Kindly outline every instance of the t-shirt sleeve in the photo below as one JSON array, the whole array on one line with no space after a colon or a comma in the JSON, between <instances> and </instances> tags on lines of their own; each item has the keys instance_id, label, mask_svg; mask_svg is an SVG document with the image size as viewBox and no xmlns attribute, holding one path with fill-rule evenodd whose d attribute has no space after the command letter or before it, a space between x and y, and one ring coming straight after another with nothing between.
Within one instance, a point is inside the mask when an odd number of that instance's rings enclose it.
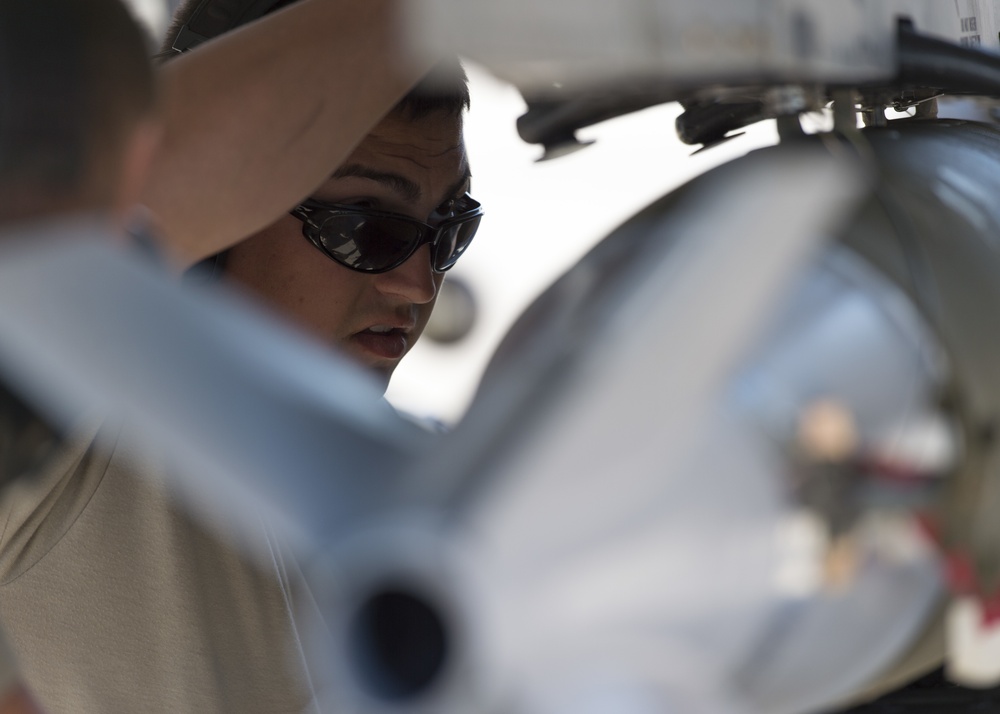
<instances>
[{"instance_id":1,"label":"t-shirt sleeve","mask_svg":"<svg viewBox=\"0 0 1000 714\"><path fill-rule=\"evenodd\" d=\"M113 449L113 440L108 436L109 426L96 416L81 421L63 437L41 467L32 473L0 485L0 585L8 583L38 562L63 536L83 510L102 480Z\"/></svg>"}]
</instances>

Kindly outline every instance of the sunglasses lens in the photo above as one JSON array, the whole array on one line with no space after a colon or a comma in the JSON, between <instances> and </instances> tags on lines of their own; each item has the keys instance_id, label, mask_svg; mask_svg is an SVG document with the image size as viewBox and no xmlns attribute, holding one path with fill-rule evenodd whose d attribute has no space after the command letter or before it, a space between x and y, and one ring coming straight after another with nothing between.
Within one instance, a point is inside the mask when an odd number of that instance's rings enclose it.
<instances>
[{"instance_id":1,"label":"sunglasses lens","mask_svg":"<svg viewBox=\"0 0 1000 714\"><path fill-rule=\"evenodd\" d=\"M391 268L405 260L413 251L421 232L414 225L387 217L375 217L360 215L341 214L328 217L319 228L319 240L323 248L332 258L353 269L368 272L380 272Z\"/></svg>"},{"instance_id":2,"label":"sunglasses lens","mask_svg":"<svg viewBox=\"0 0 1000 714\"><path fill-rule=\"evenodd\" d=\"M477 215L443 229L434 250L433 261L434 268L439 271L443 271L452 267L470 244L478 229L481 217Z\"/></svg>"},{"instance_id":3,"label":"sunglasses lens","mask_svg":"<svg viewBox=\"0 0 1000 714\"><path fill-rule=\"evenodd\" d=\"M407 217L350 207L311 205L309 201L292 211L292 215L303 221L303 234L330 258L354 270L372 273L386 272L404 263L424 242L431 242L431 261L434 269L440 272L450 269L466 249L476 234L481 218L479 204L466 196L466 202L460 205L464 211L458 216L445 220L437 231L422 222Z\"/></svg>"}]
</instances>

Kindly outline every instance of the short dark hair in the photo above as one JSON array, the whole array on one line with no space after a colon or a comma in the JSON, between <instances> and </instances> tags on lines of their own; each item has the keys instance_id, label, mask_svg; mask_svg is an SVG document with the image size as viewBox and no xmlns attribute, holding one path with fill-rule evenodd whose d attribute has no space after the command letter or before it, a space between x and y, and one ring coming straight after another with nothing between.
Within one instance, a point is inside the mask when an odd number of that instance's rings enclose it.
<instances>
[{"instance_id":1,"label":"short dark hair","mask_svg":"<svg viewBox=\"0 0 1000 714\"><path fill-rule=\"evenodd\" d=\"M146 35L120 0L0 0L0 207L0 219L26 216L34 211L24 206L26 197L37 197L52 206L82 201L76 208L110 208L119 178L121 155L127 132L154 106L154 87Z\"/></svg>"},{"instance_id":2,"label":"short dark hair","mask_svg":"<svg viewBox=\"0 0 1000 714\"><path fill-rule=\"evenodd\" d=\"M418 119L431 114L442 112L458 117L471 106L467 75L458 57L451 57L441 61L395 105L392 111L410 119Z\"/></svg>"},{"instance_id":3,"label":"short dark hair","mask_svg":"<svg viewBox=\"0 0 1000 714\"><path fill-rule=\"evenodd\" d=\"M471 106L467 75L459 59L453 57L441 61L405 96L399 101L392 111L410 119L418 119L441 111L458 117ZM184 0L175 13L156 57L162 62L176 55L173 47L181 30L192 18L202 0ZM299 0L276 0L264 14L270 14Z\"/></svg>"}]
</instances>

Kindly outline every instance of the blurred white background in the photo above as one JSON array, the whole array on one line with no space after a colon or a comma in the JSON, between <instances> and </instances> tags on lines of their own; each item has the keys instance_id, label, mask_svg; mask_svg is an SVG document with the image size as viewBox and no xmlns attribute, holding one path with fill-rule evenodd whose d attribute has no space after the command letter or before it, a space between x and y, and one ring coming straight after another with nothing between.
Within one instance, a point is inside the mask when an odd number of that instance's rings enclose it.
<instances>
[{"instance_id":1,"label":"blurred white background","mask_svg":"<svg viewBox=\"0 0 1000 714\"><path fill-rule=\"evenodd\" d=\"M149 29L155 45L159 46L159 39L166 30L169 19L180 0L124 0L127 4L131 5L136 15Z\"/></svg>"}]
</instances>

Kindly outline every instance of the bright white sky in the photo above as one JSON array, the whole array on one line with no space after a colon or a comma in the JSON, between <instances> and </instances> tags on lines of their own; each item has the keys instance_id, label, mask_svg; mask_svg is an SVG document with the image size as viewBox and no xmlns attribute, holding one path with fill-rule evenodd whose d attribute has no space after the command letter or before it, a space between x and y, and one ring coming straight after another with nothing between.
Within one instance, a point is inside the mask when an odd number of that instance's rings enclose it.
<instances>
[{"instance_id":1,"label":"bright white sky","mask_svg":"<svg viewBox=\"0 0 1000 714\"><path fill-rule=\"evenodd\" d=\"M652 108L578 132L580 139L597 139L597 144L555 161L536 163L541 147L525 144L517 135L515 121L525 108L519 92L475 65L468 65L473 104L465 125L473 176L473 195L483 203L486 214L476 240L451 273L466 280L476 294L480 307L479 321L468 339L449 347L423 339L397 369L387 396L400 408L454 422L464 411L493 349L517 316L540 292L618 224L672 188L720 163L777 140L773 122L751 127L745 135L693 156L693 148L681 143L674 130L674 121L681 108L674 104Z\"/></svg>"}]
</instances>

